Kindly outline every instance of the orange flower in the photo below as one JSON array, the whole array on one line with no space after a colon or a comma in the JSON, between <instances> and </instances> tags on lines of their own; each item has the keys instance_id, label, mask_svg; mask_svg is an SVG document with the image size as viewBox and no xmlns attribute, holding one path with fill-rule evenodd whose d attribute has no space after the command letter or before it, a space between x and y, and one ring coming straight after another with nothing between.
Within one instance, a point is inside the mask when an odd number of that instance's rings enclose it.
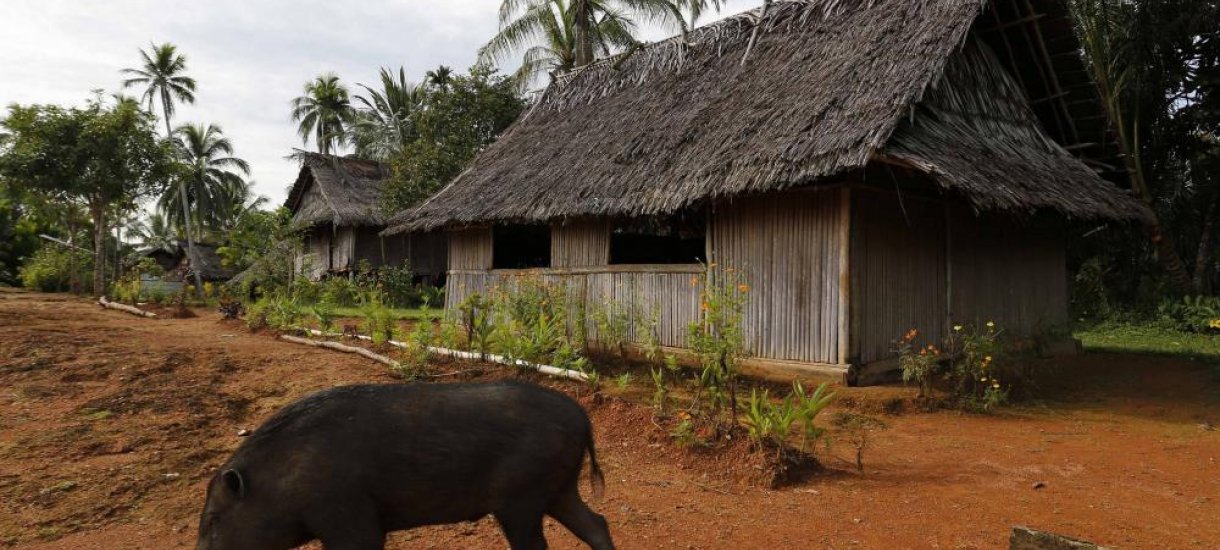
<instances>
[{"instance_id":1,"label":"orange flower","mask_svg":"<svg viewBox=\"0 0 1220 550\"><path fill-rule=\"evenodd\" d=\"M707 311L709 306L707 302L702 302L700 307L701 311Z\"/></svg>"},{"instance_id":2,"label":"orange flower","mask_svg":"<svg viewBox=\"0 0 1220 550\"><path fill-rule=\"evenodd\" d=\"M750 288L748 284L742 283L743 284L739 284L737 288L740 292L744 293L748 292Z\"/></svg>"}]
</instances>

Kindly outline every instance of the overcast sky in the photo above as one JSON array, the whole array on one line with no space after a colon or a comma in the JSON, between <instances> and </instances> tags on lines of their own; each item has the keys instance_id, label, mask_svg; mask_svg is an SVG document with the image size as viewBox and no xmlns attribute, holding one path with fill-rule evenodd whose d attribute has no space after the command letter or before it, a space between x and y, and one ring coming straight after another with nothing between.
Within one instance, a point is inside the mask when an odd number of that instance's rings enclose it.
<instances>
[{"instance_id":1,"label":"overcast sky","mask_svg":"<svg viewBox=\"0 0 1220 550\"><path fill-rule=\"evenodd\" d=\"M188 58L188 73L198 81L196 104L179 107L173 123L198 122L219 124L243 157L251 164L256 191L279 205L296 175L297 165L283 158L302 144L289 117L289 101L300 94L304 83L320 73L335 72L355 91L357 83L376 84L379 66L405 67L409 78L419 80L424 71L443 64L464 72L475 60L476 49L496 32L498 0L385 0L378 2L341 2L269 0L211 0L204 2L136 0L0 0L0 105L39 103L81 104L93 89L120 90L120 68L138 66L140 48L169 40ZM760 4L755 0L731 0L721 15L730 15ZM658 40L668 33L651 29L645 37Z\"/></svg>"}]
</instances>

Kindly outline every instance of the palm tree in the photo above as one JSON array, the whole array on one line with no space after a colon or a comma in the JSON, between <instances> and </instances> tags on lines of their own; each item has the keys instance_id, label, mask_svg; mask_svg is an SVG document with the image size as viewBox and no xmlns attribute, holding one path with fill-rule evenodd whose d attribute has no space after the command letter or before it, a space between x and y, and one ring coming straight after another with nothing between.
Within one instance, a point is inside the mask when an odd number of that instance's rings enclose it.
<instances>
[{"instance_id":1,"label":"palm tree","mask_svg":"<svg viewBox=\"0 0 1220 550\"><path fill-rule=\"evenodd\" d=\"M154 212L149 215L147 220L135 219L127 228L128 237L134 237L139 241L142 248L148 250L163 250L171 253L176 251L179 235L176 229L161 213Z\"/></svg>"},{"instance_id":2,"label":"palm tree","mask_svg":"<svg viewBox=\"0 0 1220 550\"><path fill-rule=\"evenodd\" d=\"M353 118L348 89L339 82L339 77L331 72L317 77L304 86L304 94L292 101L292 121L299 123L298 132L305 144L313 137L320 153L331 154L345 138L347 125L351 123Z\"/></svg>"},{"instance_id":3,"label":"palm tree","mask_svg":"<svg viewBox=\"0 0 1220 550\"><path fill-rule=\"evenodd\" d=\"M439 65L436 69L427 71L425 77L427 84L442 90L446 90L453 80L453 69L445 65Z\"/></svg>"},{"instance_id":4,"label":"palm tree","mask_svg":"<svg viewBox=\"0 0 1220 550\"><path fill-rule=\"evenodd\" d=\"M242 176L250 174L247 162L234 156L233 146L229 139L224 137L221 128L213 124L206 125L182 125L175 132L176 144L186 168L186 174L183 180L189 202L197 213L195 234L203 234L205 228L216 229L219 214L232 207L227 202L233 199L233 189L245 189L247 185ZM168 193L159 200L159 207L166 215L167 221L172 224L185 226L191 222L190 218L179 218L172 214L176 210L173 206L174 199L172 193ZM244 202L247 195L241 195L238 199Z\"/></svg>"},{"instance_id":5,"label":"palm tree","mask_svg":"<svg viewBox=\"0 0 1220 550\"><path fill-rule=\"evenodd\" d=\"M1176 3L1173 9L1159 2L1129 2L1121 0L1074 0L1070 5L1091 75L1097 86L1114 131L1132 190L1148 205L1155 215L1144 221L1146 231L1171 282L1181 290L1197 293L1202 285L1203 265L1196 265L1196 276L1192 279L1168 229L1157 212L1157 171L1147 169L1147 154L1170 156L1167 147L1172 140L1161 134L1168 125L1166 121L1184 99L1170 93L1190 78L1189 73L1197 62L1190 53L1210 29L1206 21L1214 21L1214 3L1206 1ZM1202 246L1198 255L1205 258L1210 252Z\"/></svg>"},{"instance_id":6,"label":"palm tree","mask_svg":"<svg viewBox=\"0 0 1220 550\"><path fill-rule=\"evenodd\" d=\"M691 1L703 5L709 0L504 0L500 9L500 31L479 51L479 61L493 66L524 50L522 65L514 76L523 88L536 81L540 76L552 72L564 72L593 62L598 55L604 56L639 46L635 36L637 19L671 25L685 32L687 28L679 6Z\"/></svg>"},{"instance_id":7,"label":"palm tree","mask_svg":"<svg viewBox=\"0 0 1220 550\"><path fill-rule=\"evenodd\" d=\"M253 195L251 183L239 180L235 180L226 183L217 189L217 195L216 208L213 212L212 226L216 232L222 234L228 234L250 213L261 209L269 203L269 198L259 195Z\"/></svg>"},{"instance_id":8,"label":"palm tree","mask_svg":"<svg viewBox=\"0 0 1220 550\"><path fill-rule=\"evenodd\" d=\"M415 132L411 117L424 101L427 91L423 86L407 81L404 69L400 68L396 76L389 68L382 68L380 72L381 86L379 90L360 83L368 95L357 95L355 100L364 106L357 110L349 127L349 140L355 149L357 156L377 160L385 161L414 138Z\"/></svg>"},{"instance_id":9,"label":"palm tree","mask_svg":"<svg viewBox=\"0 0 1220 550\"><path fill-rule=\"evenodd\" d=\"M159 99L167 132L167 139L172 139L173 135L171 121L176 101L193 104L196 84L194 79L183 74L186 69L186 57L177 53L176 46L170 43L165 43L160 45L150 45L151 53L140 50L143 61L142 67L137 69L127 68L120 72L130 77L123 81L124 88L135 86L145 86L143 100L147 102L149 113L153 110L154 99ZM179 200L186 229L187 253L192 263L197 265L197 258L194 245L194 240L190 232L190 215L185 180L178 184ZM196 290L202 298L202 281L200 275L196 272L194 277Z\"/></svg>"}]
</instances>

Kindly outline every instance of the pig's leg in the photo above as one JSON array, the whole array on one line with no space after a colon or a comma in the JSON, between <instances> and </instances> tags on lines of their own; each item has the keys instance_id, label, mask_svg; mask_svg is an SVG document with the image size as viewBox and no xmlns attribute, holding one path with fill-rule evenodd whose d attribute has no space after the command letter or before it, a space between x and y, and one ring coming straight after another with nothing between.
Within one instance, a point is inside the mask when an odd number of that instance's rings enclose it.
<instances>
[{"instance_id":1,"label":"pig's leg","mask_svg":"<svg viewBox=\"0 0 1220 550\"><path fill-rule=\"evenodd\" d=\"M543 534L542 522L543 514L541 506L524 505L517 503L510 509L495 512L494 515L506 536L512 550L544 550L548 547Z\"/></svg>"},{"instance_id":2,"label":"pig's leg","mask_svg":"<svg viewBox=\"0 0 1220 550\"><path fill-rule=\"evenodd\" d=\"M603 516L592 511L581 499L576 483L574 481L569 487L560 493L548 511L549 515L557 520L575 535L595 550L613 550L614 546L610 534L607 523Z\"/></svg>"}]
</instances>

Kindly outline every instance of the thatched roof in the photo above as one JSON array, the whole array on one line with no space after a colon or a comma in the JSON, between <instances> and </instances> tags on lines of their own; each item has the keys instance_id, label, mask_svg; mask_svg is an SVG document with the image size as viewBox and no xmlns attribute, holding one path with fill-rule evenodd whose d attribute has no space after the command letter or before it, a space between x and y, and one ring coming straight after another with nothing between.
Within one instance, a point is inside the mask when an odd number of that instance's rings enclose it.
<instances>
[{"instance_id":1,"label":"thatched roof","mask_svg":"<svg viewBox=\"0 0 1220 550\"><path fill-rule=\"evenodd\" d=\"M603 61L561 77L549 87L535 106L446 188L420 206L394 217L389 232L485 222L534 222L589 215L637 216L671 212L707 199L805 185L882 159L905 163L930 172L942 187L961 193L979 208L1055 209L1075 217L1129 218L1143 215L1142 207L1085 167L1043 133L1020 88L998 70L984 43L968 38L986 6L978 0L819 0L776 2L760 21L755 10L694 30L685 42L679 37L645 47L632 55ZM1009 111L986 122L971 120L991 98L961 101L962 97L1009 93L995 100ZM757 21L758 39L743 62ZM934 118L950 111L961 115L955 120ZM978 72L981 83L958 74Z\"/></svg>"},{"instance_id":2,"label":"thatched roof","mask_svg":"<svg viewBox=\"0 0 1220 550\"><path fill-rule=\"evenodd\" d=\"M230 279L234 274L232 270L223 266L223 262L218 253L218 244L196 242L194 248L199 260L198 270L202 279L208 281L224 281ZM187 258L187 242L179 241L175 249L171 251L161 248L146 250L140 254L149 257L157 258L159 263L167 262L169 267L162 263L162 267L169 273L185 281L192 277L192 267Z\"/></svg>"},{"instance_id":3,"label":"thatched roof","mask_svg":"<svg viewBox=\"0 0 1220 550\"><path fill-rule=\"evenodd\" d=\"M285 205L293 214L293 222L306 227L321 223L332 223L337 226L373 226L384 225L386 220L382 213L380 195L382 182L389 174L388 166L375 161L298 151L295 156L302 163L299 175L290 190Z\"/></svg>"}]
</instances>

